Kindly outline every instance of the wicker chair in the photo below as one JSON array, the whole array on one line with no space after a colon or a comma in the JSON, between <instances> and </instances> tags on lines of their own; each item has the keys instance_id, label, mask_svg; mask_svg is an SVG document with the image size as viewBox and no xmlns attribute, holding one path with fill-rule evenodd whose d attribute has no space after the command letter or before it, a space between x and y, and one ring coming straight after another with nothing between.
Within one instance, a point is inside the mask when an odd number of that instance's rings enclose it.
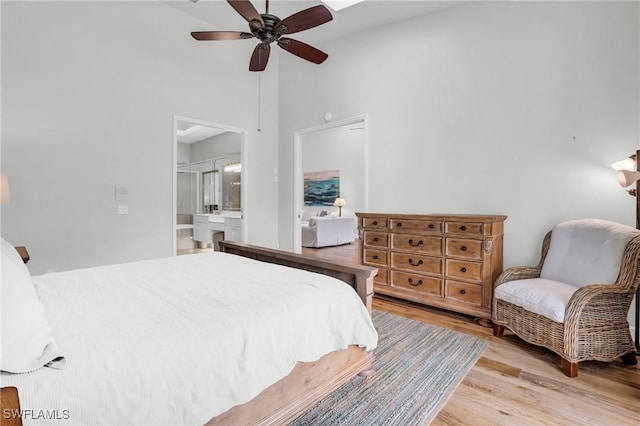
<instances>
[{"instance_id":1,"label":"wicker chair","mask_svg":"<svg viewBox=\"0 0 640 426\"><path fill-rule=\"evenodd\" d=\"M578 362L586 360L612 361L619 356L629 366L637 363L627 317L630 305L640 281L640 266L638 260L640 252L640 231L627 226L594 219L586 219L561 223L546 234L543 242L541 259L537 267L516 267L505 270L498 278L495 284L492 315L494 336L502 336L505 326L527 342L550 349L561 357L562 371L569 377L577 376ZM577 275L575 279L567 273Z\"/></svg>"}]
</instances>

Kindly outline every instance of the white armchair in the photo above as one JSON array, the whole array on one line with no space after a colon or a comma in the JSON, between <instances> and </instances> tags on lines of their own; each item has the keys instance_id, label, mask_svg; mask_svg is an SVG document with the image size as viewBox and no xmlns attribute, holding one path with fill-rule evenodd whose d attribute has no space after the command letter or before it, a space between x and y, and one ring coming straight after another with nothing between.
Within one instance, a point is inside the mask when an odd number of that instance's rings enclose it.
<instances>
[{"instance_id":1,"label":"white armchair","mask_svg":"<svg viewBox=\"0 0 640 426\"><path fill-rule=\"evenodd\" d=\"M314 247L316 248L328 246L334 246L351 243L355 238L355 217L343 217L323 216L321 217L311 217L308 222L302 222L302 247Z\"/></svg>"}]
</instances>

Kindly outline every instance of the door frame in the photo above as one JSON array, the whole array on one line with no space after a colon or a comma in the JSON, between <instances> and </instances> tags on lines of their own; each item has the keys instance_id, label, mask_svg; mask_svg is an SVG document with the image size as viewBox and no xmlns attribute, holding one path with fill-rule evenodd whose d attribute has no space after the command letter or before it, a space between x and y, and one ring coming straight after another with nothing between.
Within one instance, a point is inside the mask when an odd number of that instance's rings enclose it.
<instances>
[{"instance_id":1,"label":"door frame","mask_svg":"<svg viewBox=\"0 0 640 426\"><path fill-rule=\"evenodd\" d=\"M241 242L247 242L248 218L248 189L249 185L248 178L248 132L246 129L209 121L184 116L174 115L173 118L172 135L173 153L172 180L173 184L172 199L172 220L173 224L172 247L173 256L177 255L177 152L177 138L178 122L188 122L193 124L207 127L216 128L230 132L240 134L241 140L241 165L242 163L241 176L242 187L241 194L241 202L242 206L241 213L242 220L241 233Z\"/></svg>"},{"instance_id":2,"label":"door frame","mask_svg":"<svg viewBox=\"0 0 640 426\"><path fill-rule=\"evenodd\" d=\"M369 116L365 114L350 118L344 119L294 131L294 168L293 221L293 252L298 253L302 253L301 220L302 213L303 191L302 156L302 137L311 133L322 131L329 129L363 123L363 148L364 174L363 178L364 198L364 208L368 211L369 201L369 163L368 156L369 134Z\"/></svg>"}]
</instances>

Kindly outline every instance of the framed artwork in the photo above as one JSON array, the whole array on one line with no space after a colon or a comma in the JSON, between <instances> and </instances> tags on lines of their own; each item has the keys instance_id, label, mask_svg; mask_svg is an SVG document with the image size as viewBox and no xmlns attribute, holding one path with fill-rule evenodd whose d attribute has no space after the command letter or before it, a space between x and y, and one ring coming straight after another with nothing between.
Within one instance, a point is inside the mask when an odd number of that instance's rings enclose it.
<instances>
[{"instance_id":1,"label":"framed artwork","mask_svg":"<svg viewBox=\"0 0 640 426\"><path fill-rule=\"evenodd\" d=\"M304 206L333 206L334 200L340 196L340 183L339 170L327 170L329 171L307 172L304 173Z\"/></svg>"}]
</instances>

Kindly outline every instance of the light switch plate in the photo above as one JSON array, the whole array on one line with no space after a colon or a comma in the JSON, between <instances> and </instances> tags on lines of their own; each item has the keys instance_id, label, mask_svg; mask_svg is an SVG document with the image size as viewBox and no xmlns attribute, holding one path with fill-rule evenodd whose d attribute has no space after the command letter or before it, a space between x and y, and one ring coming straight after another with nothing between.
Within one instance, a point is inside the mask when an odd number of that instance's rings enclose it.
<instances>
[{"instance_id":1,"label":"light switch plate","mask_svg":"<svg viewBox=\"0 0 640 426\"><path fill-rule=\"evenodd\" d=\"M128 200L128 189L126 186L120 185L116 185L115 188L115 200L118 201L123 201Z\"/></svg>"},{"instance_id":2,"label":"light switch plate","mask_svg":"<svg viewBox=\"0 0 640 426\"><path fill-rule=\"evenodd\" d=\"M129 213L128 209L128 205L118 205L118 214L121 215L126 215Z\"/></svg>"}]
</instances>

